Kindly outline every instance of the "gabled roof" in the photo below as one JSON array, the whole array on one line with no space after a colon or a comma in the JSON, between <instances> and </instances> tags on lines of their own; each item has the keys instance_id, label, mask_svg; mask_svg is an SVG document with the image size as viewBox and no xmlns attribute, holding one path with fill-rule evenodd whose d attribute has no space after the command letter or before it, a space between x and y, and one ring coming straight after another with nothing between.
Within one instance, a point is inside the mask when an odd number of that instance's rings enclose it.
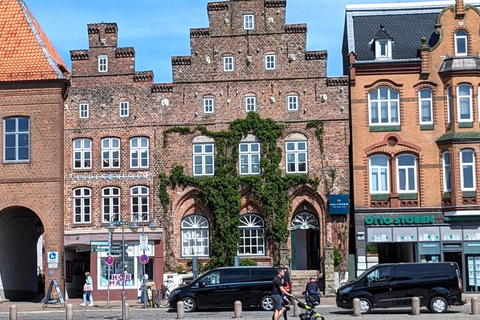
<instances>
[{"instance_id":1,"label":"gabled roof","mask_svg":"<svg viewBox=\"0 0 480 320\"><path fill-rule=\"evenodd\" d=\"M23 0L0 0L0 81L21 81L42 80L65 79L66 75L69 71L65 64L35 19L26 6Z\"/></svg>"}]
</instances>

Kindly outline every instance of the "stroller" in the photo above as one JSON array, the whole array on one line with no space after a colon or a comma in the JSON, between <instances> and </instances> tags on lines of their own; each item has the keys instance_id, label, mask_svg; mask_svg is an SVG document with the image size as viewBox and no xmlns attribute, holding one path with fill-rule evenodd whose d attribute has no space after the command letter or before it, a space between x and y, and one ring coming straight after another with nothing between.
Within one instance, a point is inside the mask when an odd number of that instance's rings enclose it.
<instances>
[{"instance_id":1,"label":"stroller","mask_svg":"<svg viewBox=\"0 0 480 320\"><path fill-rule=\"evenodd\" d=\"M297 302L298 307L305 310L306 312L300 314L300 316L299 316L301 320L325 320L325 318L319 313L314 310L315 306L314 304L310 303L308 299L309 295L307 293L305 302L301 301L296 298L295 299ZM318 295L318 304L315 305L319 304L320 297ZM313 294L309 296L312 298Z\"/></svg>"}]
</instances>

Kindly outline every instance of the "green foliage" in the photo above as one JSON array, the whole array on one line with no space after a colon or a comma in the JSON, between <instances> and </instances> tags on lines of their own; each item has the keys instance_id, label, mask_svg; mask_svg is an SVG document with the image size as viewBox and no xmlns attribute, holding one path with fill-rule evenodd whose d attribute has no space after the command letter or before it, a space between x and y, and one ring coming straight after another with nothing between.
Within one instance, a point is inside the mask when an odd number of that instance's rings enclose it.
<instances>
[{"instance_id":1,"label":"green foliage","mask_svg":"<svg viewBox=\"0 0 480 320\"><path fill-rule=\"evenodd\" d=\"M319 147L322 154L323 154L324 149L323 142L323 138L324 130L323 121L319 120L314 120L316 121L312 121L308 122L306 127L307 129L314 128L315 128L315 135L319 144Z\"/></svg>"},{"instance_id":2,"label":"green foliage","mask_svg":"<svg viewBox=\"0 0 480 320\"><path fill-rule=\"evenodd\" d=\"M338 247L334 247L333 249L334 261L334 268L336 271L341 264L342 262L342 255L340 249Z\"/></svg>"},{"instance_id":3,"label":"green foliage","mask_svg":"<svg viewBox=\"0 0 480 320\"><path fill-rule=\"evenodd\" d=\"M254 260L249 259L245 258L241 258L239 261L239 265L242 266L256 266L258 265L256 261Z\"/></svg>"},{"instance_id":4,"label":"green foliage","mask_svg":"<svg viewBox=\"0 0 480 320\"><path fill-rule=\"evenodd\" d=\"M373 243L367 243L367 254L377 254L378 252L377 244Z\"/></svg>"}]
</instances>

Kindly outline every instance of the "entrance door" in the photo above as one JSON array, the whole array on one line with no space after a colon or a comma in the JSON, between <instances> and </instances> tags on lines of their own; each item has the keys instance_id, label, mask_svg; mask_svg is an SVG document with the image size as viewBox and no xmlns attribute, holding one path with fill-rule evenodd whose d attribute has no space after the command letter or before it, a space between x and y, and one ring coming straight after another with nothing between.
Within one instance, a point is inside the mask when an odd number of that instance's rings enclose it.
<instances>
[{"instance_id":1,"label":"entrance door","mask_svg":"<svg viewBox=\"0 0 480 320\"><path fill-rule=\"evenodd\" d=\"M301 212L293 217L291 224L291 236L292 258L292 263L291 268L294 270L319 270L320 254L320 247L319 243L320 238L319 223L317 218L312 213L306 212Z\"/></svg>"},{"instance_id":2,"label":"entrance door","mask_svg":"<svg viewBox=\"0 0 480 320\"><path fill-rule=\"evenodd\" d=\"M443 252L444 258L443 262L455 262L458 264L461 278L462 278L463 284L465 283L465 278L462 261L462 252Z\"/></svg>"}]
</instances>

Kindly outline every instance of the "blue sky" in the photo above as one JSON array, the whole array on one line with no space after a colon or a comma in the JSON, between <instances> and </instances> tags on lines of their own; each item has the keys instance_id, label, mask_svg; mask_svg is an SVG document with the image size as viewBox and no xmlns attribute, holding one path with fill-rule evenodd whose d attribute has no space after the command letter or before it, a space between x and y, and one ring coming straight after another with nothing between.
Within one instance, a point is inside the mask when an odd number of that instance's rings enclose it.
<instances>
[{"instance_id":1,"label":"blue sky","mask_svg":"<svg viewBox=\"0 0 480 320\"><path fill-rule=\"evenodd\" d=\"M190 55L189 28L201 28L208 27L207 0L24 0L28 7L68 66L71 66L69 51L76 49L88 49L87 23L116 22L119 28L118 47L134 47L136 54L136 71L154 70L154 83L172 82L171 67L171 56ZM343 35L345 8L346 4L414 2L418 2L422 0L287 0L287 13L286 20L287 24L307 23L307 50L328 50L327 72L329 76L341 76L343 72L341 61L341 51Z\"/></svg>"}]
</instances>

